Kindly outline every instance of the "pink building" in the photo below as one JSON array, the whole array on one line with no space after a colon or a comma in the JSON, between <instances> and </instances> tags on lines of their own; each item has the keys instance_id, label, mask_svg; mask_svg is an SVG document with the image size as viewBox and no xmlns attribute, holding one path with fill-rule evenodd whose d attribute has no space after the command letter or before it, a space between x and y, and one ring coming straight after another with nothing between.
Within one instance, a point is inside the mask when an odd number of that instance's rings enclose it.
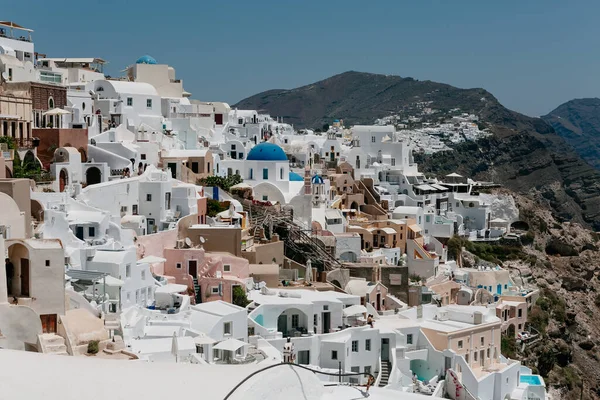
<instances>
[{"instance_id":1,"label":"pink building","mask_svg":"<svg viewBox=\"0 0 600 400\"><path fill-rule=\"evenodd\" d=\"M187 285L189 289L198 290L196 296L202 302L221 300L232 303L232 293L235 286L245 287L245 281L249 276L249 262L243 258L236 257L228 253L213 252L207 253L203 248L188 248L186 249L164 249L164 256L167 260L164 265L164 272L166 276L174 277L175 283ZM194 277L198 279L194 283ZM194 289L196 283L198 289Z\"/></svg>"}]
</instances>

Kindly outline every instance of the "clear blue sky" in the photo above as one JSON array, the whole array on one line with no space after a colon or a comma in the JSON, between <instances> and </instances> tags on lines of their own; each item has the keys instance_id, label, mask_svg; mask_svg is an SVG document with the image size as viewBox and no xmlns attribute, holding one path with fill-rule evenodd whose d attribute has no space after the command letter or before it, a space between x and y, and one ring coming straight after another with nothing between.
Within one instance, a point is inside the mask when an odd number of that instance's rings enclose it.
<instances>
[{"instance_id":1,"label":"clear blue sky","mask_svg":"<svg viewBox=\"0 0 600 400\"><path fill-rule=\"evenodd\" d=\"M3 7L0 19L11 20L34 30L36 50L49 56L100 57L109 61L107 72L113 77L143 54L153 55L159 62L174 66L186 89L200 100L235 102L250 95L273 88L291 88L310 83L347 70L392 74L442 82L465 88L482 87L490 91L507 107L531 115L542 115L571 98L600 96L600 52L598 46L600 35L600 5L599 1L511 0L492 1L470 0L359 1L349 0L269 0L187 1L90 0L84 1L62 0L12 1L10 7Z\"/></svg>"}]
</instances>

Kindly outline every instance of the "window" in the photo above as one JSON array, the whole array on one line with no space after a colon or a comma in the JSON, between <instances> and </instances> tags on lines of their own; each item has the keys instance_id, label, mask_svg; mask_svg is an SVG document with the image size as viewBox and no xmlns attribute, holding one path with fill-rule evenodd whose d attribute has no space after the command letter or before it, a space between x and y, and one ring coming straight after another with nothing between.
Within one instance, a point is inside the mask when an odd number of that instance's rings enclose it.
<instances>
[{"instance_id":1,"label":"window","mask_svg":"<svg viewBox=\"0 0 600 400\"><path fill-rule=\"evenodd\" d=\"M371 366L365 366L364 369L364 373L366 374L370 374L371 372Z\"/></svg>"},{"instance_id":2,"label":"window","mask_svg":"<svg viewBox=\"0 0 600 400\"><path fill-rule=\"evenodd\" d=\"M152 194L147 194L146 197L146 201L152 201Z\"/></svg>"},{"instance_id":3,"label":"window","mask_svg":"<svg viewBox=\"0 0 600 400\"><path fill-rule=\"evenodd\" d=\"M231 335L232 333L232 322L225 322L223 326L223 329L224 335Z\"/></svg>"},{"instance_id":4,"label":"window","mask_svg":"<svg viewBox=\"0 0 600 400\"><path fill-rule=\"evenodd\" d=\"M131 293L129 292L127 292L126 297L127 301L129 302L131 299Z\"/></svg>"},{"instance_id":5,"label":"window","mask_svg":"<svg viewBox=\"0 0 600 400\"><path fill-rule=\"evenodd\" d=\"M176 263L176 267L177 269L181 269L182 267L182 263Z\"/></svg>"},{"instance_id":6,"label":"window","mask_svg":"<svg viewBox=\"0 0 600 400\"><path fill-rule=\"evenodd\" d=\"M54 103L55 105L53 97L49 97L48 101L48 105L50 109L53 109L54 107ZM61 82L56 82L59 83Z\"/></svg>"},{"instance_id":7,"label":"window","mask_svg":"<svg viewBox=\"0 0 600 400\"><path fill-rule=\"evenodd\" d=\"M480 342L481 346L484 346L485 340L483 336L480 338Z\"/></svg>"},{"instance_id":8,"label":"window","mask_svg":"<svg viewBox=\"0 0 600 400\"><path fill-rule=\"evenodd\" d=\"M45 260L45 265L46 267L50 267L50 260Z\"/></svg>"},{"instance_id":9,"label":"window","mask_svg":"<svg viewBox=\"0 0 600 400\"><path fill-rule=\"evenodd\" d=\"M324 305L323 308L324 311L328 311L329 310L329 306L328 305Z\"/></svg>"},{"instance_id":10,"label":"window","mask_svg":"<svg viewBox=\"0 0 600 400\"><path fill-rule=\"evenodd\" d=\"M231 265L229 264L224 264L223 269L224 272L231 272Z\"/></svg>"},{"instance_id":11,"label":"window","mask_svg":"<svg viewBox=\"0 0 600 400\"><path fill-rule=\"evenodd\" d=\"M367 351L371 351L371 339L366 339L365 342L365 350Z\"/></svg>"},{"instance_id":12,"label":"window","mask_svg":"<svg viewBox=\"0 0 600 400\"><path fill-rule=\"evenodd\" d=\"M460 340L458 342L458 348L461 349L463 348L463 342L464 341Z\"/></svg>"},{"instance_id":13,"label":"window","mask_svg":"<svg viewBox=\"0 0 600 400\"><path fill-rule=\"evenodd\" d=\"M127 97L127 103L126 101L127 106L133 106L133 98L129 97Z\"/></svg>"},{"instance_id":14,"label":"window","mask_svg":"<svg viewBox=\"0 0 600 400\"><path fill-rule=\"evenodd\" d=\"M352 342L352 352L358 352L358 348L359 346L358 344L359 342L355 340L353 341Z\"/></svg>"},{"instance_id":15,"label":"window","mask_svg":"<svg viewBox=\"0 0 600 400\"><path fill-rule=\"evenodd\" d=\"M263 178L264 180L268 180L268 170L269 169L265 168L263 170Z\"/></svg>"},{"instance_id":16,"label":"window","mask_svg":"<svg viewBox=\"0 0 600 400\"><path fill-rule=\"evenodd\" d=\"M280 180L283 180L284 169L282 168L280 168Z\"/></svg>"},{"instance_id":17,"label":"window","mask_svg":"<svg viewBox=\"0 0 600 400\"><path fill-rule=\"evenodd\" d=\"M407 344L412 345L413 343L413 334L407 334Z\"/></svg>"},{"instance_id":18,"label":"window","mask_svg":"<svg viewBox=\"0 0 600 400\"><path fill-rule=\"evenodd\" d=\"M219 287L217 286L213 287L211 289L212 294L219 294Z\"/></svg>"},{"instance_id":19,"label":"window","mask_svg":"<svg viewBox=\"0 0 600 400\"><path fill-rule=\"evenodd\" d=\"M252 180L253 178L253 170L254 169L250 168L249 173L249 179Z\"/></svg>"},{"instance_id":20,"label":"window","mask_svg":"<svg viewBox=\"0 0 600 400\"><path fill-rule=\"evenodd\" d=\"M12 81L13 77L13 72L12 68L9 68L8 71L8 80L11 81Z\"/></svg>"},{"instance_id":21,"label":"window","mask_svg":"<svg viewBox=\"0 0 600 400\"><path fill-rule=\"evenodd\" d=\"M478 354L476 350L473 354L474 363L475 362L477 362L478 358Z\"/></svg>"},{"instance_id":22,"label":"window","mask_svg":"<svg viewBox=\"0 0 600 400\"><path fill-rule=\"evenodd\" d=\"M294 329L298 328L299 324L299 315L297 314L293 314L292 317L292 328Z\"/></svg>"},{"instance_id":23,"label":"window","mask_svg":"<svg viewBox=\"0 0 600 400\"><path fill-rule=\"evenodd\" d=\"M152 108L152 99L147 99L147 103L145 104L147 104L147 108Z\"/></svg>"},{"instance_id":24,"label":"window","mask_svg":"<svg viewBox=\"0 0 600 400\"><path fill-rule=\"evenodd\" d=\"M376 142L376 137L374 136L371 137L371 142L374 143Z\"/></svg>"},{"instance_id":25,"label":"window","mask_svg":"<svg viewBox=\"0 0 600 400\"><path fill-rule=\"evenodd\" d=\"M135 295L135 302L137 303L139 302L140 294L140 290L138 290L140 289L136 290Z\"/></svg>"},{"instance_id":26,"label":"window","mask_svg":"<svg viewBox=\"0 0 600 400\"><path fill-rule=\"evenodd\" d=\"M262 198L263 201L268 201L268 196L267 195L263 195Z\"/></svg>"},{"instance_id":27,"label":"window","mask_svg":"<svg viewBox=\"0 0 600 400\"><path fill-rule=\"evenodd\" d=\"M91 226L92 227L88 227L88 236L91 237L95 237L95 227Z\"/></svg>"},{"instance_id":28,"label":"window","mask_svg":"<svg viewBox=\"0 0 600 400\"><path fill-rule=\"evenodd\" d=\"M332 360L336 360L338 359L338 355L337 351L333 350L331 352L331 358Z\"/></svg>"},{"instance_id":29,"label":"window","mask_svg":"<svg viewBox=\"0 0 600 400\"><path fill-rule=\"evenodd\" d=\"M395 158L391 158L391 166L395 166L396 165L396 161Z\"/></svg>"},{"instance_id":30,"label":"window","mask_svg":"<svg viewBox=\"0 0 600 400\"><path fill-rule=\"evenodd\" d=\"M141 160L146 160L146 155L147 154L143 153L141 155Z\"/></svg>"},{"instance_id":31,"label":"window","mask_svg":"<svg viewBox=\"0 0 600 400\"><path fill-rule=\"evenodd\" d=\"M132 205L132 211L133 215L138 215L138 205L136 204L134 205Z\"/></svg>"},{"instance_id":32,"label":"window","mask_svg":"<svg viewBox=\"0 0 600 400\"><path fill-rule=\"evenodd\" d=\"M131 276L131 266L132 265L128 264L126 266L126 278L130 278Z\"/></svg>"},{"instance_id":33,"label":"window","mask_svg":"<svg viewBox=\"0 0 600 400\"><path fill-rule=\"evenodd\" d=\"M519 332L522 328L522 324L519 324L518 327Z\"/></svg>"},{"instance_id":34,"label":"window","mask_svg":"<svg viewBox=\"0 0 600 400\"><path fill-rule=\"evenodd\" d=\"M522 318L522 311L523 311L522 309L518 309L518 318Z\"/></svg>"},{"instance_id":35,"label":"window","mask_svg":"<svg viewBox=\"0 0 600 400\"><path fill-rule=\"evenodd\" d=\"M490 348L488 348L487 351L487 357L489 360L490 356Z\"/></svg>"},{"instance_id":36,"label":"window","mask_svg":"<svg viewBox=\"0 0 600 400\"><path fill-rule=\"evenodd\" d=\"M313 320L313 324L315 328L315 330L318 324L318 314L314 314Z\"/></svg>"},{"instance_id":37,"label":"window","mask_svg":"<svg viewBox=\"0 0 600 400\"><path fill-rule=\"evenodd\" d=\"M126 206L121 206L121 211L122 213L126 213L128 209L128 207Z\"/></svg>"}]
</instances>

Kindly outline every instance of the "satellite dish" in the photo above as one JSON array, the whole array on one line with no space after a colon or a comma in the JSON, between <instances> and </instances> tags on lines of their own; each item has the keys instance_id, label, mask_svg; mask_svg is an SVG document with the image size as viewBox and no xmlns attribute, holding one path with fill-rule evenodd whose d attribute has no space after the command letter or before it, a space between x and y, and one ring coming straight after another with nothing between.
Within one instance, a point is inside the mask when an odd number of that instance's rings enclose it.
<instances>
[{"instance_id":1,"label":"satellite dish","mask_svg":"<svg viewBox=\"0 0 600 400\"><path fill-rule=\"evenodd\" d=\"M201 244L204 244L206 241L204 237L200 236L200 237L199 239Z\"/></svg>"},{"instance_id":2,"label":"satellite dish","mask_svg":"<svg viewBox=\"0 0 600 400\"><path fill-rule=\"evenodd\" d=\"M7 81L9 77L7 73L8 72L3 72L1 75L4 80Z\"/></svg>"},{"instance_id":3,"label":"satellite dish","mask_svg":"<svg viewBox=\"0 0 600 400\"><path fill-rule=\"evenodd\" d=\"M185 240L185 244L189 247L191 248L192 246L192 242L189 237L186 237Z\"/></svg>"}]
</instances>

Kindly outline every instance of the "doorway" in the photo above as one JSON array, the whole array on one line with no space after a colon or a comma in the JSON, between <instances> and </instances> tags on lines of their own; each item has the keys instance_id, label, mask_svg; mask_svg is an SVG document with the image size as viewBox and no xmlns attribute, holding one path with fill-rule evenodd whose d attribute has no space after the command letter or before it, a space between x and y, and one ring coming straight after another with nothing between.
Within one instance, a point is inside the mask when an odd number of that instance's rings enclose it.
<instances>
[{"instance_id":1,"label":"doorway","mask_svg":"<svg viewBox=\"0 0 600 400\"><path fill-rule=\"evenodd\" d=\"M283 314L282 314L278 316L277 328L278 332L280 332L285 336L287 332L287 315Z\"/></svg>"},{"instance_id":2,"label":"doorway","mask_svg":"<svg viewBox=\"0 0 600 400\"><path fill-rule=\"evenodd\" d=\"M43 315L39 315L42 323L42 329L43 333L56 333L57 321L57 315L55 314L47 314Z\"/></svg>"},{"instance_id":3,"label":"doorway","mask_svg":"<svg viewBox=\"0 0 600 400\"><path fill-rule=\"evenodd\" d=\"M76 226L76 233L75 235L78 239L83 240L84 240L84 227L82 226Z\"/></svg>"},{"instance_id":4,"label":"doorway","mask_svg":"<svg viewBox=\"0 0 600 400\"><path fill-rule=\"evenodd\" d=\"M168 164L167 162L167 167L170 169L172 178L175 179L176 177L176 168L177 164L175 163L169 162Z\"/></svg>"},{"instance_id":5,"label":"doorway","mask_svg":"<svg viewBox=\"0 0 600 400\"><path fill-rule=\"evenodd\" d=\"M323 312L322 315L322 333L329 333L331 328L331 313L329 312Z\"/></svg>"},{"instance_id":6,"label":"doorway","mask_svg":"<svg viewBox=\"0 0 600 400\"><path fill-rule=\"evenodd\" d=\"M20 267L21 289L21 296L25 297L29 297L30 294L29 289L29 276L30 272L29 259L21 258L20 263Z\"/></svg>"},{"instance_id":7,"label":"doorway","mask_svg":"<svg viewBox=\"0 0 600 400\"><path fill-rule=\"evenodd\" d=\"M381 293L377 293L377 297L376 295L377 300L375 301L377 301L376 306L377 311L381 311Z\"/></svg>"},{"instance_id":8,"label":"doorway","mask_svg":"<svg viewBox=\"0 0 600 400\"><path fill-rule=\"evenodd\" d=\"M151 218L147 219L147 232L148 234L152 234L155 233L155 219Z\"/></svg>"},{"instance_id":9,"label":"doorway","mask_svg":"<svg viewBox=\"0 0 600 400\"><path fill-rule=\"evenodd\" d=\"M384 361L389 361L389 338L382 338L381 341L381 360Z\"/></svg>"},{"instance_id":10,"label":"doorway","mask_svg":"<svg viewBox=\"0 0 600 400\"><path fill-rule=\"evenodd\" d=\"M59 190L60 192L64 192L65 188L68 183L68 175L65 169L63 169L60 171L59 178Z\"/></svg>"},{"instance_id":11,"label":"doorway","mask_svg":"<svg viewBox=\"0 0 600 400\"><path fill-rule=\"evenodd\" d=\"M298 351L298 364L304 365L308 365L310 362L310 351L308 350L301 350L303 351Z\"/></svg>"},{"instance_id":12,"label":"doorway","mask_svg":"<svg viewBox=\"0 0 600 400\"><path fill-rule=\"evenodd\" d=\"M188 260L188 273L195 279L197 279L197 260Z\"/></svg>"},{"instance_id":13,"label":"doorway","mask_svg":"<svg viewBox=\"0 0 600 400\"><path fill-rule=\"evenodd\" d=\"M91 185L101 183L101 172L99 168L95 167L91 167L87 169L86 174L86 183L87 185Z\"/></svg>"}]
</instances>

